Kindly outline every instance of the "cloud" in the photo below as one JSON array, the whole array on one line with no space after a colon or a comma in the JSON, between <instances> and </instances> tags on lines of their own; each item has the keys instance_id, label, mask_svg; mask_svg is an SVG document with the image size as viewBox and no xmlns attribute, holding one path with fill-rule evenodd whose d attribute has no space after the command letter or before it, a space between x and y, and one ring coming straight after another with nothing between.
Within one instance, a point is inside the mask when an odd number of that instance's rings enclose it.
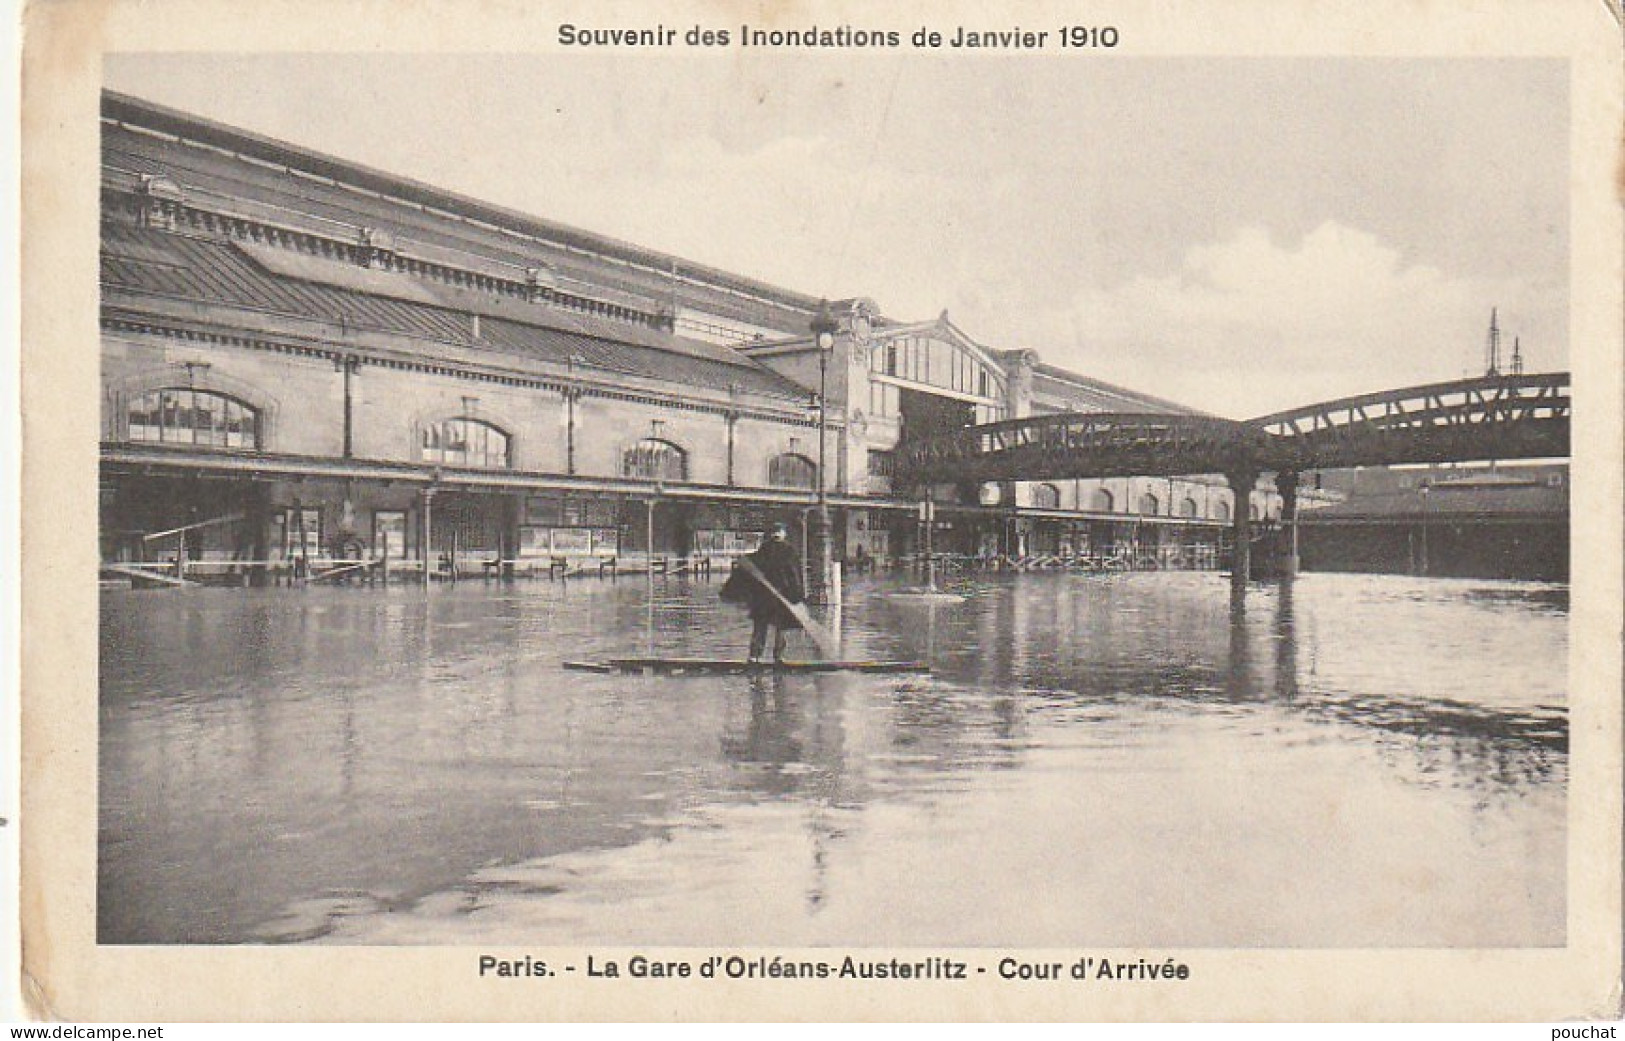
<instances>
[{"instance_id":1,"label":"cloud","mask_svg":"<svg viewBox=\"0 0 1625 1041\"><path fill-rule=\"evenodd\" d=\"M1474 279L1408 260L1400 250L1359 229L1328 220L1292 245L1277 244L1265 229L1243 228L1225 240L1189 247L1178 270L1162 276L1134 276L1108 286L1083 288L1062 308L1035 308L1031 345L1058 364L1180 400L1205 410L1238 417L1340 396L1474 374L1481 371L1491 306L1500 307L1505 357L1510 358L1514 334L1523 337L1529 371L1559 369L1566 365L1566 288L1518 279Z\"/></svg>"},{"instance_id":2,"label":"cloud","mask_svg":"<svg viewBox=\"0 0 1625 1041\"><path fill-rule=\"evenodd\" d=\"M780 136L749 149L729 148L712 135L702 133L683 139L646 166L610 170L560 205L568 207L566 218L585 224L598 213L594 228L643 245L807 293L875 295L875 285L923 277L935 252L922 246L916 258L912 244L926 228L941 227L966 208L961 185L933 174L905 173L871 163L863 149L823 136ZM941 299L940 288L929 295L933 301ZM890 242L892 248L877 248L875 242Z\"/></svg>"}]
</instances>

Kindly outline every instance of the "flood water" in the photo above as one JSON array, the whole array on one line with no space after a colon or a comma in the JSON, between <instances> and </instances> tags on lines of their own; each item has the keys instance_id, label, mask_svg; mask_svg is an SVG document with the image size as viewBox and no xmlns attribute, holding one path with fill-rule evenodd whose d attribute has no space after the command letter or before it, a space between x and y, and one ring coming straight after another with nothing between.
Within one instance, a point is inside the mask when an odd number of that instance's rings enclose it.
<instances>
[{"instance_id":1,"label":"flood water","mask_svg":"<svg viewBox=\"0 0 1625 1041\"><path fill-rule=\"evenodd\" d=\"M715 596L720 582L628 578L434 588L103 592L101 619L99 938L103 943L634 944L1065 946L1558 946L1565 941L1568 593L1559 585L1305 574L1289 590L1258 585L1235 613L1219 574L1015 575L962 587L963 603L935 605L893 596L902 578L851 582L843 619L846 656L929 661L932 674L646 677L563 671L561 661L647 654L743 657L749 623Z\"/></svg>"}]
</instances>

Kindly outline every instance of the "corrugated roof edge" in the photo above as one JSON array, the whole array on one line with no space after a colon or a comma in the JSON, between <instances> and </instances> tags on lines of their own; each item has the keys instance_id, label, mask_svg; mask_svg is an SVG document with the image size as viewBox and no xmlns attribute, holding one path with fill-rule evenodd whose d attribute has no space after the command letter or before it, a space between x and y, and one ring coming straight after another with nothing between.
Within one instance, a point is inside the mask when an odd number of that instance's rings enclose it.
<instances>
[{"instance_id":1,"label":"corrugated roof edge","mask_svg":"<svg viewBox=\"0 0 1625 1041\"><path fill-rule=\"evenodd\" d=\"M381 291L378 287L363 289L354 284L296 274L265 263L265 247L203 239L212 248L225 249L262 276L280 282L301 282L348 294L430 308L446 315L476 314L538 331L571 335L678 358L723 365L771 384L787 399L797 399L808 393L806 388L773 369L726 348L673 336L669 333L600 320L594 316L571 313L547 314L545 307L532 314L530 305L518 305L496 298L480 298L462 302L429 295ZM161 240L191 237L127 227L121 233L140 243L142 237L161 236ZM139 262L191 267L184 253L168 258L147 255L136 258ZM126 248L107 250L107 235L113 226L103 224L103 252L116 257L129 256ZM128 287L137 292L148 291L141 287ZM367 275L366 269L357 269L357 275ZM290 255L308 261L312 258Z\"/></svg>"},{"instance_id":2,"label":"corrugated roof edge","mask_svg":"<svg viewBox=\"0 0 1625 1041\"><path fill-rule=\"evenodd\" d=\"M452 210L476 219L653 269L665 270L675 263L683 274L735 291L761 296L786 307L816 311L820 298L751 279L606 236L487 203L421 182L304 148L286 142L118 92L103 89L101 101L102 118L134 124L182 138L199 141L387 195L398 196L402 201Z\"/></svg>"},{"instance_id":3,"label":"corrugated roof edge","mask_svg":"<svg viewBox=\"0 0 1625 1041\"><path fill-rule=\"evenodd\" d=\"M1182 414L1211 418L1225 418L1184 404L1092 378L1046 363L1039 363L1034 366L1034 372L1104 393L1109 393L1176 411Z\"/></svg>"},{"instance_id":4,"label":"corrugated roof edge","mask_svg":"<svg viewBox=\"0 0 1625 1041\"><path fill-rule=\"evenodd\" d=\"M729 348L651 328L602 318L591 314L526 303L457 288L427 284L419 286L403 273L374 271L304 254L286 253L287 264L277 263L284 251L254 243L232 242L231 246L274 277L295 279L375 296L406 300L460 313L476 314L681 355L756 371L771 371L755 360Z\"/></svg>"}]
</instances>

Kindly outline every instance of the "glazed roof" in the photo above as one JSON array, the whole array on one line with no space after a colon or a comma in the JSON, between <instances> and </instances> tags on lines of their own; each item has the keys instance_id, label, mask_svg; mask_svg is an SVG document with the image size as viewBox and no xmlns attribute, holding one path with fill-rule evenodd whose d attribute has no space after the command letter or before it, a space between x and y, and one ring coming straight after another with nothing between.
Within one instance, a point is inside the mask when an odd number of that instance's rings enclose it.
<instances>
[{"instance_id":1,"label":"glazed roof","mask_svg":"<svg viewBox=\"0 0 1625 1041\"><path fill-rule=\"evenodd\" d=\"M378 226L416 242L490 258L522 268L543 263L601 289L610 285L646 306L669 297L674 290L707 312L799 331L818 304L816 298L553 221L546 220L116 92L102 92L104 174L169 176L191 189L353 228L357 223Z\"/></svg>"},{"instance_id":2,"label":"glazed roof","mask_svg":"<svg viewBox=\"0 0 1625 1041\"><path fill-rule=\"evenodd\" d=\"M574 355L593 369L665 381L676 385L725 390L735 384L745 392L797 401L806 400L807 389L753 361L716 345L686 339L658 329L548 306L427 284L396 273L375 271L292 254L275 261L269 247L244 246L217 238L141 228L109 220L102 224L101 282L105 287L196 303L229 306L265 314L310 319L566 366ZM324 266L348 271L339 285L339 274L326 275ZM307 278L290 275L301 263L309 269ZM481 315L477 338L470 314Z\"/></svg>"}]
</instances>

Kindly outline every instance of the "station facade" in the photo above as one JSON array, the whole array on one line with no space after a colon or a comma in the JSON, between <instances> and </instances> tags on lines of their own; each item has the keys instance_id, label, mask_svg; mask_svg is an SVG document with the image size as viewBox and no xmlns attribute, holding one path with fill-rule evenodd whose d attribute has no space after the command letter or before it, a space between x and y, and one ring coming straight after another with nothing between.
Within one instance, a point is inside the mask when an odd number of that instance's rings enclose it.
<instances>
[{"instance_id":1,"label":"station facade","mask_svg":"<svg viewBox=\"0 0 1625 1041\"><path fill-rule=\"evenodd\" d=\"M1182 412L1182 407L1044 364L1036 351L982 346L942 315L921 323L892 319L867 298L825 303L818 298L511 211L117 94L103 95L101 267L101 548L104 564L129 569L171 560L181 572L256 580L292 571L360 566L458 574L648 560L705 562L747 551L774 520L805 533L820 473L836 520L836 557L881 563L919 551L928 514L937 550L1007 562L1093 560L1109 566L1212 567L1235 504L1221 478L1123 479L914 488L900 486L892 463L900 443L966 424L1063 411ZM822 308L838 323L833 349L821 353L809 332ZM1257 518L1279 515L1279 499L1263 484L1242 507ZM819 388L827 431L820 446Z\"/></svg>"}]
</instances>

